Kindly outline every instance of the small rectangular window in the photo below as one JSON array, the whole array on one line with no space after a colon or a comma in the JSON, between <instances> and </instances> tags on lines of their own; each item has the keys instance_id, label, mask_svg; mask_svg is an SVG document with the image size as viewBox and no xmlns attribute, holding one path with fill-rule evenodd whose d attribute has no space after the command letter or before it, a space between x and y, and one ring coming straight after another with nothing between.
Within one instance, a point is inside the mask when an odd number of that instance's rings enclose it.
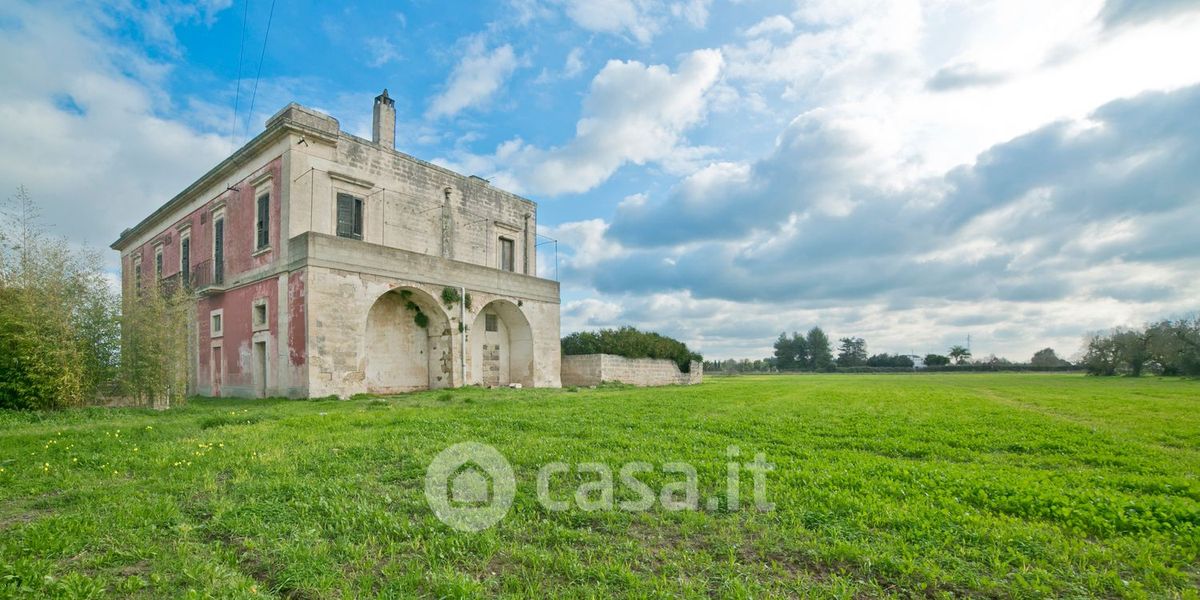
<instances>
[{"instance_id":1,"label":"small rectangular window","mask_svg":"<svg viewBox=\"0 0 1200 600\"><path fill-rule=\"evenodd\" d=\"M257 198L256 249L262 249L267 247L269 242L269 194L263 194Z\"/></svg>"},{"instance_id":2,"label":"small rectangular window","mask_svg":"<svg viewBox=\"0 0 1200 600\"><path fill-rule=\"evenodd\" d=\"M141 261L139 260L134 262L134 285L135 291L140 291L142 287L142 270Z\"/></svg>"},{"instance_id":3,"label":"small rectangular window","mask_svg":"<svg viewBox=\"0 0 1200 600\"><path fill-rule=\"evenodd\" d=\"M485 314L485 330L488 332L498 332L498 318L496 314Z\"/></svg>"},{"instance_id":4,"label":"small rectangular window","mask_svg":"<svg viewBox=\"0 0 1200 600\"><path fill-rule=\"evenodd\" d=\"M162 279L163 273L163 252L161 246L155 249L155 274L157 279Z\"/></svg>"},{"instance_id":5,"label":"small rectangular window","mask_svg":"<svg viewBox=\"0 0 1200 600\"><path fill-rule=\"evenodd\" d=\"M336 234L340 237L363 240L363 200L349 194L339 193L337 197L337 213Z\"/></svg>"},{"instance_id":6,"label":"small rectangular window","mask_svg":"<svg viewBox=\"0 0 1200 600\"><path fill-rule=\"evenodd\" d=\"M253 310L253 325L256 327L264 327L267 323L267 307L264 301L254 305Z\"/></svg>"},{"instance_id":7,"label":"small rectangular window","mask_svg":"<svg viewBox=\"0 0 1200 600\"><path fill-rule=\"evenodd\" d=\"M217 337L223 335L222 322L222 313L213 313L211 316L211 326L210 337Z\"/></svg>"},{"instance_id":8,"label":"small rectangular window","mask_svg":"<svg viewBox=\"0 0 1200 600\"><path fill-rule=\"evenodd\" d=\"M500 268L506 271L515 271L515 244L512 239L504 238L500 238L500 257L501 263Z\"/></svg>"}]
</instances>

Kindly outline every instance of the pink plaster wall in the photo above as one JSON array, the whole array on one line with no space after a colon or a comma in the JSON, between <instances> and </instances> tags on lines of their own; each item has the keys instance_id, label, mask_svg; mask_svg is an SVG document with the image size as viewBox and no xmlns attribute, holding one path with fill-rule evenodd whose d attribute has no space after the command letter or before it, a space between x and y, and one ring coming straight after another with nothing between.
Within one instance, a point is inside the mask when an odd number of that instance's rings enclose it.
<instances>
[{"instance_id":1,"label":"pink plaster wall","mask_svg":"<svg viewBox=\"0 0 1200 600\"><path fill-rule=\"evenodd\" d=\"M214 339L221 343L224 362L224 371L221 379L224 389L232 386L252 388L254 384L251 357L253 331L252 318L252 308L255 300L266 297L268 310L267 330L269 334L268 349L269 356L275 354L276 350L273 345L278 338L278 277L272 277L219 294L201 298L197 305L198 316L200 321L198 346L201 350L197 379L201 387L207 386L212 380L211 349ZM223 335L218 338L212 338L210 314L215 309L223 309Z\"/></svg>"},{"instance_id":2,"label":"pink plaster wall","mask_svg":"<svg viewBox=\"0 0 1200 600\"><path fill-rule=\"evenodd\" d=\"M190 213L164 227L148 242L130 253L130 257L125 261L123 277L127 289L131 289L133 278L133 256L140 254L142 258L143 287L150 286L154 275L154 246L163 241L164 255L163 277L170 277L179 273L180 236L177 229L185 224L191 224L191 241L190 264L192 268L212 258L213 223L210 212L221 201L225 201L225 231L224 268L227 281L246 271L274 261L280 247L281 231L281 177L282 159L277 157L241 181L232 185L233 189L224 192ZM272 178L271 188L269 245L272 250L255 256L256 197L254 188L248 183L269 172Z\"/></svg>"},{"instance_id":3,"label":"pink plaster wall","mask_svg":"<svg viewBox=\"0 0 1200 600\"><path fill-rule=\"evenodd\" d=\"M141 255L143 288L149 288L154 282L154 247L162 241L164 258L163 277L168 278L180 273L180 237L178 228L186 223L191 225L190 269L195 272L198 266L212 259L213 222L211 212L219 202L225 202L224 268L225 282L231 282L244 273L277 260L282 241L281 204L281 177L282 159L277 157L224 192L190 213L164 227L147 243L129 253L122 263L124 290L132 290L134 278L133 258ZM264 279L224 292L201 297L197 304L198 370L196 380L202 391L207 391L212 381L212 343L210 315L212 310L223 309L223 334L219 339L224 359L222 387L228 393L230 387L253 389L252 342L253 335L252 308L255 300L266 297L268 306L268 361L278 354L279 310L289 310L289 361L294 367L305 364L304 275L300 273L289 277L285 274ZM269 252L256 250L256 189L248 183L265 174L271 174ZM287 306L281 308L279 302L279 276L288 278ZM270 385L279 386L281 373L275 373L271 365Z\"/></svg>"}]
</instances>

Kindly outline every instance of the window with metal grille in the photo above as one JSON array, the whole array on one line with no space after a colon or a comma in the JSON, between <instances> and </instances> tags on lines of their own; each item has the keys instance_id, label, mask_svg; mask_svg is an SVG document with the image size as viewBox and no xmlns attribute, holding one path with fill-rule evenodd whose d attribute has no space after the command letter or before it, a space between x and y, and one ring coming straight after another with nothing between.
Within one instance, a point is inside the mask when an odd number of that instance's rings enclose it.
<instances>
[{"instance_id":1,"label":"window with metal grille","mask_svg":"<svg viewBox=\"0 0 1200 600\"><path fill-rule=\"evenodd\" d=\"M360 240L363 240L363 200L349 194L339 193L337 197L337 236Z\"/></svg>"},{"instance_id":2,"label":"window with metal grille","mask_svg":"<svg viewBox=\"0 0 1200 600\"><path fill-rule=\"evenodd\" d=\"M515 244L512 239L504 238L500 238L500 268L510 272L515 271Z\"/></svg>"},{"instance_id":3,"label":"window with metal grille","mask_svg":"<svg viewBox=\"0 0 1200 600\"><path fill-rule=\"evenodd\" d=\"M498 316L495 314L485 314L485 330L488 332L498 332Z\"/></svg>"},{"instance_id":4,"label":"window with metal grille","mask_svg":"<svg viewBox=\"0 0 1200 600\"><path fill-rule=\"evenodd\" d=\"M257 199L256 244L256 249L262 249L268 246L269 240L269 194L262 194Z\"/></svg>"}]
</instances>

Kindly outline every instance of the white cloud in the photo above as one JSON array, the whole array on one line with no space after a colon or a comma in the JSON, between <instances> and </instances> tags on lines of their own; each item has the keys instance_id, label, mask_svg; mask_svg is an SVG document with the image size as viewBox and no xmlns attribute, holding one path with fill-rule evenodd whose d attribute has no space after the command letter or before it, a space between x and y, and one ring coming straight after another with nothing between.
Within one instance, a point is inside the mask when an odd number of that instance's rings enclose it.
<instances>
[{"instance_id":1,"label":"white cloud","mask_svg":"<svg viewBox=\"0 0 1200 600\"><path fill-rule=\"evenodd\" d=\"M671 5L671 12L674 17L683 19L696 28L704 28L707 23L710 7L713 0L684 0L686 1L676 2Z\"/></svg>"},{"instance_id":2,"label":"white cloud","mask_svg":"<svg viewBox=\"0 0 1200 600\"><path fill-rule=\"evenodd\" d=\"M576 123L576 137L563 146L542 149L515 139L501 145L490 159L493 166L488 177L517 190L549 195L585 192L606 180L623 165L657 163L672 169L687 170L709 150L686 146L683 133L705 119L708 103L707 94L719 77L723 62L720 52L715 50L697 50L684 57L674 72L664 65L646 65L636 61L609 61L593 80L583 106L583 117ZM446 164L472 163L479 168L479 156L462 156Z\"/></svg>"},{"instance_id":3,"label":"white cloud","mask_svg":"<svg viewBox=\"0 0 1200 600\"><path fill-rule=\"evenodd\" d=\"M712 0L679 0L671 2L660 0L606 0L602 2L591 0L558 0L566 17L584 30L613 35L631 39L642 45L648 45L673 19L682 21L697 29L703 29L707 24ZM524 10L521 14L530 16L534 14L527 2L518 2L516 6Z\"/></svg>"},{"instance_id":4,"label":"white cloud","mask_svg":"<svg viewBox=\"0 0 1200 600\"><path fill-rule=\"evenodd\" d=\"M392 62L397 62L402 59L402 56L391 41L385 37L369 37L363 41L369 54L368 66L377 68Z\"/></svg>"},{"instance_id":5,"label":"white cloud","mask_svg":"<svg viewBox=\"0 0 1200 600\"><path fill-rule=\"evenodd\" d=\"M611 0L604 2L596 2L592 0L566 0L564 7L565 14L580 27L590 31L621 35L628 35L642 44L648 43L659 30L660 26L658 20L647 9L647 3L634 0Z\"/></svg>"},{"instance_id":6,"label":"white cloud","mask_svg":"<svg viewBox=\"0 0 1200 600\"><path fill-rule=\"evenodd\" d=\"M754 25L746 29L742 32L745 37L753 38L776 34L786 35L794 32L794 23L784 15L774 15L763 19Z\"/></svg>"},{"instance_id":7,"label":"white cloud","mask_svg":"<svg viewBox=\"0 0 1200 600\"><path fill-rule=\"evenodd\" d=\"M453 116L465 109L481 107L499 91L520 64L511 45L506 44L489 50L482 36L474 36L467 41L464 55L451 74L442 92L432 99L426 115L430 119Z\"/></svg>"},{"instance_id":8,"label":"white cloud","mask_svg":"<svg viewBox=\"0 0 1200 600\"><path fill-rule=\"evenodd\" d=\"M10 195L17 185L26 185L54 232L79 243L108 245L125 228L147 215L230 152L230 141L216 134L201 132L184 120L188 104L173 101L160 85L166 67L109 38L97 23L108 18L85 8L66 12L42 5L7 3L0 10L0 20L20 24L0 36L0 79L5 81L5 93L0 96L0 138L11 142L0 146L0 194Z\"/></svg>"},{"instance_id":9,"label":"white cloud","mask_svg":"<svg viewBox=\"0 0 1200 600\"><path fill-rule=\"evenodd\" d=\"M581 48L576 47L569 52L564 64L563 75L567 78L573 78L579 75L584 70L584 64L582 60L582 56L583 52Z\"/></svg>"}]
</instances>

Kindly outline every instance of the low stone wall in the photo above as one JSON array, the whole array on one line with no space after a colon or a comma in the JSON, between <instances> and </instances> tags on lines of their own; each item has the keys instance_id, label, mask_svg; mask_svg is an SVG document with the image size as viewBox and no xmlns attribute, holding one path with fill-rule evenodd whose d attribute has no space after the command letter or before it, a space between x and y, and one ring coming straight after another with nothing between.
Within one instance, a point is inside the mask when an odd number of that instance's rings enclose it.
<instances>
[{"instance_id":1,"label":"low stone wall","mask_svg":"<svg viewBox=\"0 0 1200 600\"><path fill-rule=\"evenodd\" d=\"M563 386L588 386L597 385L603 382L618 382L640 386L687 385L702 383L703 378L703 367L701 362L690 362L690 372L686 373L681 372L675 362L667 359L633 359L607 354L562 356L561 379Z\"/></svg>"}]
</instances>

